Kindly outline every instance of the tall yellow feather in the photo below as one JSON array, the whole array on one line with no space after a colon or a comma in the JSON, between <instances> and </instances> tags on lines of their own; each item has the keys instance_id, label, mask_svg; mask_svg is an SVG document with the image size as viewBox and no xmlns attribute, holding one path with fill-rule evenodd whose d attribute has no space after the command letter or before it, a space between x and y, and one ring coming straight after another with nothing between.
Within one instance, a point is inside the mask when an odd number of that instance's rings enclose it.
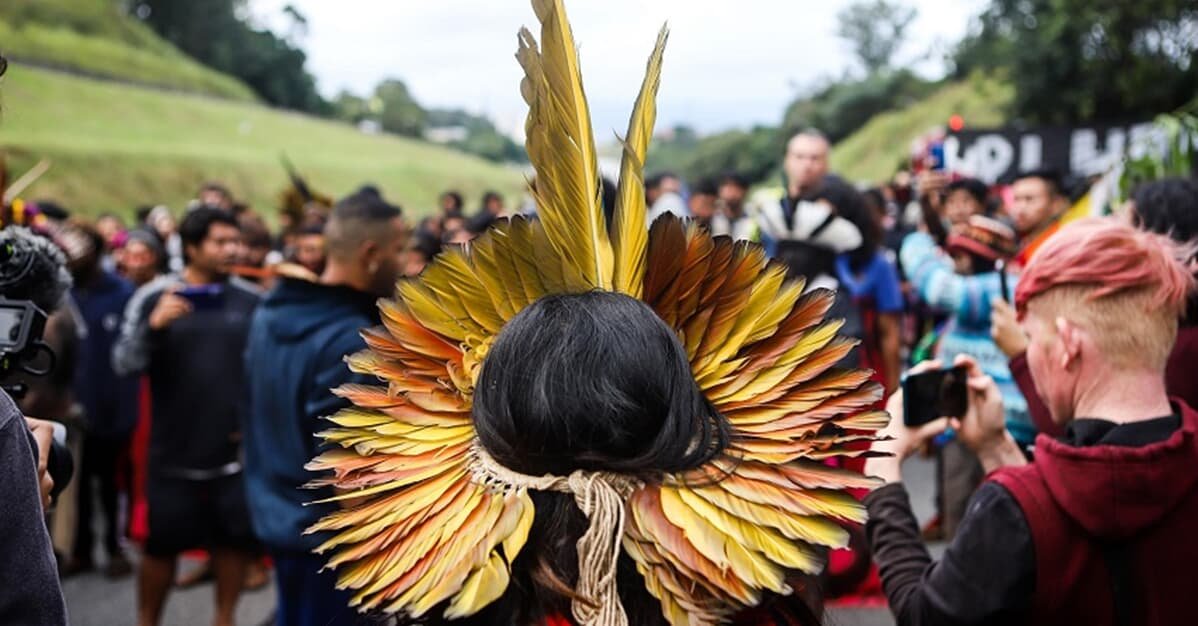
<instances>
[{"instance_id":1,"label":"tall yellow feather","mask_svg":"<svg viewBox=\"0 0 1198 626\"><path fill-rule=\"evenodd\" d=\"M614 215L614 289L640 299L643 289L648 239L647 210L644 188L644 162L653 131L656 115L655 97L659 88L663 55L669 28L663 24L647 64L646 73L630 120L628 132L623 142L623 152Z\"/></svg>"},{"instance_id":2,"label":"tall yellow feather","mask_svg":"<svg viewBox=\"0 0 1198 626\"><path fill-rule=\"evenodd\" d=\"M538 52L536 41L527 30L521 30L517 58L527 74L520 88L530 107L526 127L526 149L537 176L534 190L539 216L551 244L566 266L573 268L582 278L583 284L566 286L571 291L582 291L594 288L611 289L613 256L601 204L597 155L573 37L561 0L533 0L533 8L542 26L542 50Z\"/></svg>"}]
</instances>

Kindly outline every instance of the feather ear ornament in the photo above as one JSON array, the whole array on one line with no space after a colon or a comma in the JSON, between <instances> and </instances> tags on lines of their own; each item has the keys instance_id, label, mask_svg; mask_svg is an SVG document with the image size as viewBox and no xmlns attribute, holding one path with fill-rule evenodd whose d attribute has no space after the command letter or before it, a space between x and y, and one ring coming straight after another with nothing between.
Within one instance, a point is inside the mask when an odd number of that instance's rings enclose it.
<instances>
[{"instance_id":1,"label":"feather ear ornament","mask_svg":"<svg viewBox=\"0 0 1198 626\"><path fill-rule=\"evenodd\" d=\"M335 391L352 405L329 418L325 450L307 466L318 474L311 486L336 488L334 500L352 503L309 528L327 538L319 548L357 609L418 618L435 613L450 619L476 614L508 591L512 563L523 548L536 514L529 490L570 492L590 523L579 544L580 580L573 616L580 626L622 626L628 622L615 590L615 564L622 552L631 557L670 625L724 624L738 610L758 604L766 594L791 594L791 576L821 571L825 549L847 545L848 535L839 522L865 520L864 508L845 490L872 486L876 480L825 464L831 458L863 455L850 444L870 439L889 417L871 408L883 394L868 372L835 367L856 343L836 335L842 322L825 319L833 295L794 282L755 245L730 240L668 215L647 226L642 171L655 119L666 28L658 36L623 144L616 209L610 233L603 217L596 152L574 39L561 0L532 0L541 29L539 43L527 29L519 32L517 58L526 73L520 89L529 106L526 130L528 155L535 170L539 220L504 219L466 247L448 248L417 278L401 281L394 298L379 302L383 326L363 332L368 349L347 359L352 371L377 377L379 385L347 385ZM506 322L542 296L599 290L621 292L645 302L679 335L697 385L730 425L732 444L725 454L691 471L641 481L617 473L576 471L567 476L526 476L501 465L479 444L471 417L474 384L489 347Z\"/></svg>"}]
</instances>

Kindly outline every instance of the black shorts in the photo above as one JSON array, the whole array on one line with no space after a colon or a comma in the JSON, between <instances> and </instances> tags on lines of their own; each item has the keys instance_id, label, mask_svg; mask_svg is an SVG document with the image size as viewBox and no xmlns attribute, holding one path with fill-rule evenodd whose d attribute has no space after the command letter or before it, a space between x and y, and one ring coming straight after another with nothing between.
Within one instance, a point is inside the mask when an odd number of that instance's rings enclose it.
<instances>
[{"instance_id":1,"label":"black shorts","mask_svg":"<svg viewBox=\"0 0 1198 626\"><path fill-rule=\"evenodd\" d=\"M173 556L187 550L199 548L233 548L252 552L257 549L257 542L252 531L242 476L239 474L207 480L193 480L157 475L152 470L147 477L148 534L144 548L146 553L153 556Z\"/></svg>"}]
</instances>

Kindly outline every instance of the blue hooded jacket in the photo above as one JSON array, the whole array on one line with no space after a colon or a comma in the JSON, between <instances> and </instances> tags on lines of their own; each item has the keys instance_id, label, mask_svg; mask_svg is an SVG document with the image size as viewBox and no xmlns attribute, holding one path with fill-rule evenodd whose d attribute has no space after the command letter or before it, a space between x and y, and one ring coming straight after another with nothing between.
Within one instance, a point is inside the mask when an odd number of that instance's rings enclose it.
<instances>
[{"instance_id":1,"label":"blue hooded jacket","mask_svg":"<svg viewBox=\"0 0 1198 626\"><path fill-rule=\"evenodd\" d=\"M319 535L302 535L306 528L338 507L334 504L306 504L333 495L330 490L310 490L302 487L317 476L304 468L322 447L315 434L332 426L323 419L349 404L330 390L346 383L378 382L350 372L343 358L366 348L359 331L379 324L376 296L342 286L326 286L299 280L284 279L261 303L251 323L246 358L249 394L243 434L245 479L248 502L256 535L273 551L309 552L323 540Z\"/></svg>"},{"instance_id":2,"label":"blue hooded jacket","mask_svg":"<svg viewBox=\"0 0 1198 626\"><path fill-rule=\"evenodd\" d=\"M119 375L113 369L110 356L120 331L125 308L134 291L130 283L110 272L104 271L88 286L75 286L71 292L80 316L80 344L74 379L74 390L77 399L84 408L88 431L91 436L120 442L128 437L134 428L137 419L139 382L137 376Z\"/></svg>"}]
</instances>

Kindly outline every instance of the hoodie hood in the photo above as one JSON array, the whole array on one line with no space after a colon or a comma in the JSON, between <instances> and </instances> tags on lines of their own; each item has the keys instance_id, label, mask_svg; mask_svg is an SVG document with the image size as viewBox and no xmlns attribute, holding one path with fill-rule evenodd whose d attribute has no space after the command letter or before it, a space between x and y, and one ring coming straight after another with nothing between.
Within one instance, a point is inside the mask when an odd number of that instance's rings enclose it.
<instances>
[{"instance_id":1,"label":"hoodie hood","mask_svg":"<svg viewBox=\"0 0 1198 626\"><path fill-rule=\"evenodd\" d=\"M298 279L284 278L266 297L259 308L258 315L272 338L281 343L294 343L321 329L333 324L342 324L348 319L360 319L366 316L370 321L369 326L379 323L377 304L378 297L346 286L330 286Z\"/></svg>"},{"instance_id":2,"label":"hoodie hood","mask_svg":"<svg viewBox=\"0 0 1198 626\"><path fill-rule=\"evenodd\" d=\"M1180 410L1181 426L1165 441L1137 447L1106 445L1074 447L1043 435L1036 441L1036 461L1051 495L1066 514L1093 536L1104 539L1119 540L1132 536L1161 519L1195 488L1198 481L1198 440L1194 437L1198 426L1198 414L1184 403L1175 401L1174 406Z\"/></svg>"}]
</instances>

